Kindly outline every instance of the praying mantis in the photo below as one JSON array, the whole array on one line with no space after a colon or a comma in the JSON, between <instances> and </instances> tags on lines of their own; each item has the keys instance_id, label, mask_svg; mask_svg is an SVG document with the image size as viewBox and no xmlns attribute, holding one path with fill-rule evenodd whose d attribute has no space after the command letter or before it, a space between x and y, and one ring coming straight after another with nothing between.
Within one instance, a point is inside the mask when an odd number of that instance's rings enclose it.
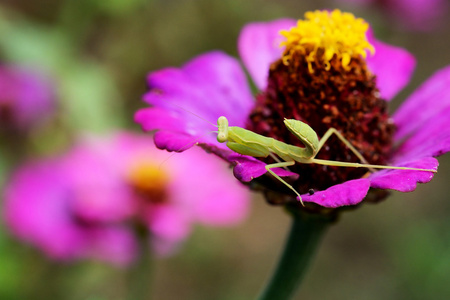
<instances>
[{"instance_id":1,"label":"praying mantis","mask_svg":"<svg viewBox=\"0 0 450 300\"><path fill-rule=\"evenodd\" d=\"M296 194L301 204L304 205L300 194L288 183L272 171L273 168L293 166L296 163L328 165L329 166L352 167L363 167L371 169L388 169L411 170L431 172L435 173L438 171L431 169L426 169L403 167L376 165L369 164L365 159L341 133L337 129L333 128L328 129L319 142L317 134L310 126L301 121L293 119L284 119L284 124L291 133L298 138L305 147L301 147L290 145L272 138L266 137L240 127L230 126L226 117L222 116L217 119L218 130L217 141L221 143L226 143L226 146L233 151L243 155L264 158L270 156L275 159L276 163L266 165L265 167L268 172L277 179L284 184ZM315 158L325 143L334 133L352 152L353 152L362 163L356 163L324 160Z\"/></svg>"}]
</instances>

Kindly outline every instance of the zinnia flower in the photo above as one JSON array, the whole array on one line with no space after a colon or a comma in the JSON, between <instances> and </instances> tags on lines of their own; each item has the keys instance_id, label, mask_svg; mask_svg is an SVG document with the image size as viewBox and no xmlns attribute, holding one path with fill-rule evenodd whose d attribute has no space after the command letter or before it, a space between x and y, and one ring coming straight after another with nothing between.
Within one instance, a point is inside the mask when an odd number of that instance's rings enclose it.
<instances>
[{"instance_id":1,"label":"zinnia flower","mask_svg":"<svg viewBox=\"0 0 450 300\"><path fill-rule=\"evenodd\" d=\"M394 115L388 116L387 103L408 83L415 64L413 56L403 49L374 40L365 21L337 10L332 12L323 11L307 12L303 21L285 19L264 23L253 23L246 26L240 34L238 48L243 62L260 92L254 97L246 80L245 74L237 60L219 51L202 54L180 68L168 68L150 73L147 78L149 89L143 100L152 106L142 109L135 114L135 120L147 131L157 130L154 139L157 147L171 151L183 151L195 142L208 151L214 153L234 165L234 175L251 187L263 191L269 202L283 204L295 202L295 195L276 179L266 173L265 165L273 162L272 158L262 159L237 154L218 142L213 134L205 135L213 127L192 113L212 122L222 115L227 117L231 126L243 127L261 135L274 138L290 145L304 146L285 128L283 118L300 120L312 127L320 137L330 128L335 127L369 163L373 164L437 170L438 163L435 157L450 150L450 132L448 128L450 67L438 71L404 102ZM303 201L319 205L305 204L308 209L336 208L385 198L387 189L405 192L413 191L418 183L430 182L433 172L406 170L383 170L374 172L363 168L348 168L298 163L286 170L280 169L277 174L285 177L293 187L302 194ZM317 157L325 160L359 162L355 155L338 139L332 136Z\"/></svg>"},{"instance_id":2,"label":"zinnia flower","mask_svg":"<svg viewBox=\"0 0 450 300\"><path fill-rule=\"evenodd\" d=\"M15 66L0 66L0 128L10 128L22 130L29 129L50 115L55 110L55 97L53 89L48 79L42 74L35 70L26 69Z\"/></svg>"},{"instance_id":3,"label":"zinnia flower","mask_svg":"<svg viewBox=\"0 0 450 300\"><path fill-rule=\"evenodd\" d=\"M185 156L172 157L166 161L167 155L156 149L148 138L128 133L120 133L108 138L91 138L83 141L60 158L35 161L23 165L13 174L5 188L4 216L7 225L16 236L43 250L52 258L61 259L94 258L113 262L120 265L129 263L137 254L137 234L148 233L150 247L158 254L167 255L173 252L182 241L188 237L193 225L197 223L217 226L234 224L245 218L248 208L248 194L243 186L224 172L224 162L208 160L208 155L197 149L190 151Z\"/></svg>"}]
</instances>

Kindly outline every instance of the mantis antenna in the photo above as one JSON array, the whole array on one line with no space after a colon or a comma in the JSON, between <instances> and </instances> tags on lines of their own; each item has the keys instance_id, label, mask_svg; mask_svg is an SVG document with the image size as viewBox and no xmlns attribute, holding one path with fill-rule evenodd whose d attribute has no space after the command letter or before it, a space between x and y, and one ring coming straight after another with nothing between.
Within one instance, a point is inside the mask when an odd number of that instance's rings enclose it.
<instances>
[{"instance_id":1,"label":"mantis antenna","mask_svg":"<svg viewBox=\"0 0 450 300\"><path fill-rule=\"evenodd\" d=\"M181 148L175 151L161 162L159 165L160 168L165 163L176 154L185 150L186 150L195 145L198 145L198 141L203 137L211 133L215 133L218 131L212 131L205 133L196 138L193 142L191 141L182 146ZM188 146L191 145L190 147ZM214 126L216 126L215 124Z\"/></svg>"},{"instance_id":2,"label":"mantis antenna","mask_svg":"<svg viewBox=\"0 0 450 300\"><path fill-rule=\"evenodd\" d=\"M172 103L170 104L173 105L186 112L191 114L200 119L206 122L215 127L219 127L218 126L205 119L191 111L188 110L176 104Z\"/></svg>"},{"instance_id":3,"label":"mantis antenna","mask_svg":"<svg viewBox=\"0 0 450 300\"><path fill-rule=\"evenodd\" d=\"M172 105L202 120L206 122L215 127L219 127L218 126L203 118L195 113L184 108L176 104L172 103L169 104ZM162 161L159 166L160 167L176 154L177 152L181 152L188 149L188 147L192 143L190 142L184 145ZM215 133L218 131L211 131L201 135L195 139L193 144L192 145L192 146L196 145L201 138L211 133Z\"/></svg>"}]
</instances>

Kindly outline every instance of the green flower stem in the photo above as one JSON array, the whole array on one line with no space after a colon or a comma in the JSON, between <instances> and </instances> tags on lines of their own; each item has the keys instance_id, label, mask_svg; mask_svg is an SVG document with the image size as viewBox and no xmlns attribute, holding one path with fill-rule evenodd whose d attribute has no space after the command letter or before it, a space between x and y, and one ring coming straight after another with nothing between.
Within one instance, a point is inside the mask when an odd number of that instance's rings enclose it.
<instances>
[{"instance_id":1,"label":"green flower stem","mask_svg":"<svg viewBox=\"0 0 450 300\"><path fill-rule=\"evenodd\" d=\"M143 300L150 299L152 275L152 259L151 250L149 246L149 241L147 236L148 235L142 232L139 232L139 249L138 258L128 270L128 300Z\"/></svg>"},{"instance_id":2,"label":"green flower stem","mask_svg":"<svg viewBox=\"0 0 450 300\"><path fill-rule=\"evenodd\" d=\"M334 218L331 216L318 215L302 212L296 208L289 210L293 218L291 230L285 246L284 251L272 277L265 289L257 300L286 300L291 298L299 287L306 271L320 241L328 226L332 224Z\"/></svg>"}]
</instances>

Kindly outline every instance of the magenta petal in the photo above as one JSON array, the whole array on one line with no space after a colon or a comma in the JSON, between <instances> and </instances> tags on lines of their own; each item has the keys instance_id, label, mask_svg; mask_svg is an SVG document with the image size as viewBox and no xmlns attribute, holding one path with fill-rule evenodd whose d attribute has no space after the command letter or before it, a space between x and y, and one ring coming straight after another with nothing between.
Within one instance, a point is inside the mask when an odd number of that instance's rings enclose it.
<instances>
[{"instance_id":1,"label":"magenta petal","mask_svg":"<svg viewBox=\"0 0 450 300\"><path fill-rule=\"evenodd\" d=\"M164 108L170 111L175 111L180 117L185 116L189 123L196 122L211 130L211 125L207 121L215 123L218 117L225 115L229 120L231 124L241 126L253 105L254 100L247 82L245 74L236 59L218 51L204 54L195 58L179 69L171 68L165 69L151 73L148 77L149 92L144 97L145 101L157 107ZM193 125L188 128L197 128Z\"/></svg>"},{"instance_id":2,"label":"magenta petal","mask_svg":"<svg viewBox=\"0 0 450 300\"><path fill-rule=\"evenodd\" d=\"M407 30L429 31L435 29L440 25L442 25L444 18L448 13L448 1L444 0L391 0L386 3L390 13L394 18L398 19Z\"/></svg>"},{"instance_id":3,"label":"magenta petal","mask_svg":"<svg viewBox=\"0 0 450 300\"><path fill-rule=\"evenodd\" d=\"M79 256L85 245L82 230L75 225L69 212L69 193L62 170L58 166L58 161L45 161L43 162L26 164L16 171L5 189L3 212L5 223L16 236L43 249L51 258L70 259Z\"/></svg>"},{"instance_id":4,"label":"magenta petal","mask_svg":"<svg viewBox=\"0 0 450 300\"><path fill-rule=\"evenodd\" d=\"M235 224L244 219L248 211L248 189L231 175L231 171L228 163L215 159L201 149L197 147L179 155L179 159L167 162L165 167L173 169L183 164L183 169L176 174L172 174L173 182L171 189L173 201L178 201L180 207L190 207L189 211L193 219L200 223L217 226L221 226L231 224Z\"/></svg>"},{"instance_id":5,"label":"magenta petal","mask_svg":"<svg viewBox=\"0 0 450 300\"><path fill-rule=\"evenodd\" d=\"M151 131L163 128L174 131L179 131L182 129L179 125L175 116L171 116L167 111L161 108L156 107L152 108L145 108L137 111L134 117L134 121L140 124L144 131Z\"/></svg>"},{"instance_id":6,"label":"magenta petal","mask_svg":"<svg viewBox=\"0 0 450 300\"><path fill-rule=\"evenodd\" d=\"M191 230L191 224L189 219L183 210L178 209L175 207L162 206L153 208L151 212L147 217L148 221L148 225L151 231L152 249L157 255L166 256L172 254L180 243L187 238Z\"/></svg>"},{"instance_id":7,"label":"magenta petal","mask_svg":"<svg viewBox=\"0 0 450 300\"><path fill-rule=\"evenodd\" d=\"M375 53L372 57L369 53L367 60L368 67L377 77L377 84L382 98L389 101L402 89L408 84L415 68L416 62L412 54L401 48L384 43L375 39L371 31L369 31L367 35L370 43L375 47Z\"/></svg>"},{"instance_id":8,"label":"magenta petal","mask_svg":"<svg viewBox=\"0 0 450 300\"><path fill-rule=\"evenodd\" d=\"M335 185L331 187L324 191L320 191L316 192L312 195L306 194L302 196L303 202L312 202L320 205L324 207L334 208L338 207L343 206L355 205L361 202L367 194L370 186L370 181L367 179L358 179L345 182L341 184Z\"/></svg>"},{"instance_id":9,"label":"magenta petal","mask_svg":"<svg viewBox=\"0 0 450 300\"><path fill-rule=\"evenodd\" d=\"M155 132L154 139L155 145L160 149L165 149L169 151L182 152L190 148L196 144L196 139L191 136L187 135L183 133L167 131L161 132Z\"/></svg>"},{"instance_id":10,"label":"magenta petal","mask_svg":"<svg viewBox=\"0 0 450 300\"><path fill-rule=\"evenodd\" d=\"M394 139L399 140L403 139L409 135L414 134L415 131L419 131L424 124L435 122L435 119L439 112L446 110L450 108L450 66L447 66L434 74L413 93L400 107L393 116L395 122L398 128Z\"/></svg>"},{"instance_id":11,"label":"magenta petal","mask_svg":"<svg viewBox=\"0 0 450 300\"><path fill-rule=\"evenodd\" d=\"M270 64L281 57L283 49L279 44L285 39L279 34L280 30L287 30L296 25L296 21L292 19L281 19L270 22L251 23L245 26L241 32L238 41L238 50L243 62L253 79L257 87L261 90L266 87L269 68Z\"/></svg>"},{"instance_id":12,"label":"magenta petal","mask_svg":"<svg viewBox=\"0 0 450 300\"><path fill-rule=\"evenodd\" d=\"M154 136L155 145L160 149L165 149L169 151L182 152L190 148L198 143L213 144L220 149L224 150L227 147L223 144L215 143L216 138L216 134L212 132L206 131L206 134L192 135L186 132L190 132L180 123L176 117L170 116L171 112L158 107L153 107L151 108L145 108L138 111L134 117L135 122L139 123L144 131L152 131L163 128L166 130L157 132L156 132Z\"/></svg>"},{"instance_id":13,"label":"magenta petal","mask_svg":"<svg viewBox=\"0 0 450 300\"><path fill-rule=\"evenodd\" d=\"M46 119L55 109L55 94L53 85L48 78L37 70L23 68L16 66L0 66L0 106L4 106L10 110L10 115L6 120L2 120L3 116L0 116L0 122L2 126L11 125L20 129L30 129L41 121Z\"/></svg>"},{"instance_id":14,"label":"magenta petal","mask_svg":"<svg viewBox=\"0 0 450 300\"><path fill-rule=\"evenodd\" d=\"M159 147L163 147L169 150L179 150L181 146L187 146L184 150L190 148L186 136L191 136L192 145L196 142L211 144L221 148L226 146L217 142L214 135L208 134L214 130L217 119L222 115L227 117L231 126L243 126L247 116L254 102L250 89L247 83L245 74L237 60L221 52L210 52L195 58L181 68L168 68L149 74L148 78L149 92L144 95L144 100L155 107L139 110L135 116L136 122L140 123L144 130L160 130L155 137L155 142Z\"/></svg>"},{"instance_id":15,"label":"magenta petal","mask_svg":"<svg viewBox=\"0 0 450 300\"><path fill-rule=\"evenodd\" d=\"M238 179L243 182L249 182L255 178L259 177L265 174L267 171L265 168L266 164L263 162L255 158L234 153L227 157L229 161L236 163L236 164L233 170L234 176ZM283 177L292 176L296 179L299 175L281 168L275 168L271 170L279 176Z\"/></svg>"},{"instance_id":16,"label":"magenta petal","mask_svg":"<svg viewBox=\"0 0 450 300\"><path fill-rule=\"evenodd\" d=\"M399 148L395 153L394 160L402 160L415 159L425 157L438 156L450 151L450 107L439 113L430 121L418 128L416 132L408 137L407 139Z\"/></svg>"},{"instance_id":17,"label":"magenta petal","mask_svg":"<svg viewBox=\"0 0 450 300\"><path fill-rule=\"evenodd\" d=\"M409 192L415 190L417 183L425 183L430 181L433 177L435 173L421 171L399 170L384 170L375 173L370 177L371 187L376 188L397 190L403 192ZM430 157L426 157L419 160L402 164L396 164L396 166L400 166L416 168L433 169L437 170L438 164L437 159Z\"/></svg>"}]
</instances>

